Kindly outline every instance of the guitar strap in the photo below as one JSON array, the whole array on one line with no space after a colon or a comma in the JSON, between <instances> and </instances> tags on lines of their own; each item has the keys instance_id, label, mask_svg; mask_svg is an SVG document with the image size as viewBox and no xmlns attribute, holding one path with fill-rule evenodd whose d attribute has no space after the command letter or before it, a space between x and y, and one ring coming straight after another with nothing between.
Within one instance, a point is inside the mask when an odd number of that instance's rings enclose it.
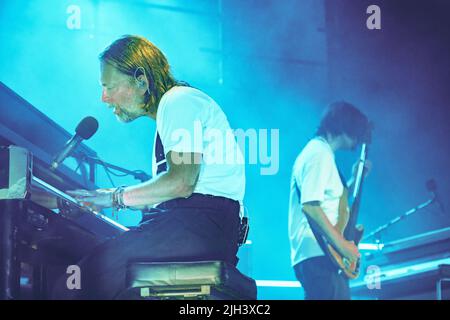
<instances>
[{"instance_id":1,"label":"guitar strap","mask_svg":"<svg viewBox=\"0 0 450 320\"><path fill-rule=\"evenodd\" d=\"M154 152L156 160L155 162L157 167L156 171L157 175L163 172L167 171L167 161L165 155L164 148L162 142L160 138L159 132L157 132L157 134L155 144L155 152Z\"/></svg>"}]
</instances>

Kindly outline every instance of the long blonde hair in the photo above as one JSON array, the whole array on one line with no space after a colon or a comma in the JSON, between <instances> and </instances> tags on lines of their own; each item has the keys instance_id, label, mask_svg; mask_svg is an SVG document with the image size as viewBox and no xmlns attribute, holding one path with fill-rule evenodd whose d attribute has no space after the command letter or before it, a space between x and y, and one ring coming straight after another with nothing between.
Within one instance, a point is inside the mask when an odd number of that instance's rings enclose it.
<instances>
[{"instance_id":1,"label":"long blonde hair","mask_svg":"<svg viewBox=\"0 0 450 320\"><path fill-rule=\"evenodd\" d=\"M121 72L132 77L136 78L143 74L147 78L149 87L145 95L145 104L144 108L147 112L151 111L156 112L160 100L164 93L178 84L171 73L169 64L163 53L152 43L148 40L142 37L133 35L124 35L108 46L104 51L100 53L99 58L101 62L105 62L110 64Z\"/></svg>"}]
</instances>

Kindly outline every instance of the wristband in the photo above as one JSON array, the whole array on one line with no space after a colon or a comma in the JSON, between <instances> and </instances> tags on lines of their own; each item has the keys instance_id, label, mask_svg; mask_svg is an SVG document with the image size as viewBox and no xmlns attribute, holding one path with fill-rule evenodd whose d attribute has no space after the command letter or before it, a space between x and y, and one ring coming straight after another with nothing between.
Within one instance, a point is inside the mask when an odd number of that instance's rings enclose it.
<instances>
[{"instance_id":1,"label":"wristband","mask_svg":"<svg viewBox=\"0 0 450 320\"><path fill-rule=\"evenodd\" d=\"M125 209L127 208L123 201L123 194L126 187L127 186L121 186L117 188L116 188L113 193L112 196L112 206L118 210Z\"/></svg>"}]
</instances>

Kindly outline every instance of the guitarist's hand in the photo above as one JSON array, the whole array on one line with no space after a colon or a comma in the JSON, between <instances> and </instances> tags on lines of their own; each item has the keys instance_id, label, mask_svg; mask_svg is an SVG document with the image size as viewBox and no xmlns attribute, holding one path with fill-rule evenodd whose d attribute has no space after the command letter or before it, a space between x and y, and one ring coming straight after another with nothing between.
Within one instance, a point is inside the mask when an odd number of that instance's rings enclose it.
<instances>
[{"instance_id":1,"label":"guitarist's hand","mask_svg":"<svg viewBox=\"0 0 450 320\"><path fill-rule=\"evenodd\" d=\"M344 240L344 242L341 248L341 252L344 256L346 258L351 262L353 262L357 261L360 257L361 256L359 251L357 247L353 241L350 241Z\"/></svg>"},{"instance_id":2,"label":"guitarist's hand","mask_svg":"<svg viewBox=\"0 0 450 320\"><path fill-rule=\"evenodd\" d=\"M364 168L363 171L364 177L368 177L367 176L371 171L373 166L372 162L368 159L367 158L364 164ZM353 164L352 169L352 175L353 179L355 179L357 174L357 170L360 162L359 160Z\"/></svg>"},{"instance_id":3,"label":"guitarist's hand","mask_svg":"<svg viewBox=\"0 0 450 320\"><path fill-rule=\"evenodd\" d=\"M347 189L348 187L350 193L352 193L357 176L357 171L360 161L358 160L352 167L352 173L351 177L347 182ZM363 170L363 177L366 178L371 171L373 166L371 161L368 158L365 162Z\"/></svg>"}]
</instances>

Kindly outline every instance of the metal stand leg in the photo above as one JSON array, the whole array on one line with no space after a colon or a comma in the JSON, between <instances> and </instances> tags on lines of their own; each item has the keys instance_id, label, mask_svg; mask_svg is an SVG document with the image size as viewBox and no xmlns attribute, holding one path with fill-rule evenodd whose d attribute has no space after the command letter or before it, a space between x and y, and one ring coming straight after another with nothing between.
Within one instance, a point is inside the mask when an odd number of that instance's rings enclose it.
<instances>
[{"instance_id":1,"label":"metal stand leg","mask_svg":"<svg viewBox=\"0 0 450 320\"><path fill-rule=\"evenodd\" d=\"M18 231L17 222L22 205L21 200L2 200L0 203L0 300L19 299L20 285L20 262L17 255L18 251L17 235Z\"/></svg>"},{"instance_id":2,"label":"metal stand leg","mask_svg":"<svg viewBox=\"0 0 450 320\"><path fill-rule=\"evenodd\" d=\"M450 278L441 278L443 279L439 279L436 283L436 299L438 300L442 300L442 283L445 282L449 282L450 280Z\"/></svg>"},{"instance_id":3,"label":"metal stand leg","mask_svg":"<svg viewBox=\"0 0 450 320\"><path fill-rule=\"evenodd\" d=\"M34 299L47 299L47 269L45 265L39 265L33 267L33 281L32 279L33 285L32 284L33 289L33 295Z\"/></svg>"}]
</instances>

